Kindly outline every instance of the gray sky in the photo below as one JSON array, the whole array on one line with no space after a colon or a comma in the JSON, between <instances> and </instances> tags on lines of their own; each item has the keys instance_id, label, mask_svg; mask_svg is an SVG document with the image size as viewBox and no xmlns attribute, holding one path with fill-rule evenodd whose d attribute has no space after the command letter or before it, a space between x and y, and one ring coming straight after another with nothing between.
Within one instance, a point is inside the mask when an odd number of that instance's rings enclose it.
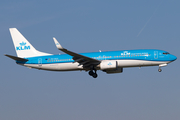
<instances>
[{"instance_id":1,"label":"gray sky","mask_svg":"<svg viewBox=\"0 0 180 120\"><path fill-rule=\"evenodd\" d=\"M98 70L98 78L94 79L89 76L87 72L54 72L32 69L17 65L14 61L4 56L4 54L16 55L9 31L9 28L16 27L29 41L35 48L41 51L56 54L61 53L55 46L52 38L56 37L64 47L76 52L95 52L100 50L105 51L132 49L158 49L165 50L175 55L179 58L180 46L180 15L179 0L125 0L121 1L117 0L110 1L104 0L67 0L50 0L52 1L38 0L23 1L21 0L1 1L0 8L0 36L1 40L0 55L1 64L0 71L0 120L47 120L51 119L56 120L139 120L176 120L180 119L180 99L179 95L180 91L180 84L179 61L178 59L174 62L163 68L161 73L158 72L158 67L130 68L126 68L122 74L115 74L109 75Z\"/></svg>"}]
</instances>

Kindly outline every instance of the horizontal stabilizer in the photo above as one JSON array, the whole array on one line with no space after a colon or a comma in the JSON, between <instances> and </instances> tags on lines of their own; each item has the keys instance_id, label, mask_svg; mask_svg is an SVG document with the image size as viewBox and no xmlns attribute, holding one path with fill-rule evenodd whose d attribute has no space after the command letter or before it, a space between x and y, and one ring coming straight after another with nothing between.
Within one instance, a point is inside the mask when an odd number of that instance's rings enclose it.
<instances>
[{"instance_id":1,"label":"horizontal stabilizer","mask_svg":"<svg viewBox=\"0 0 180 120\"><path fill-rule=\"evenodd\" d=\"M19 61L28 61L28 59L26 59L18 57L5 54L5 56L6 56L14 60Z\"/></svg>"}]
</instances>

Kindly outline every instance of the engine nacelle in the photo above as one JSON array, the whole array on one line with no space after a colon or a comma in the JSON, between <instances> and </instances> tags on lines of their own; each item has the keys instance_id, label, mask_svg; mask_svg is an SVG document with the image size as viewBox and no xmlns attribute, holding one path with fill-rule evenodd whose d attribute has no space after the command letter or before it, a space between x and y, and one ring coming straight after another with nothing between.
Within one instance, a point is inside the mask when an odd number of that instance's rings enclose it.
<instances>
[{"instance_id":1,"label":"engine nacelle","mask_svg":"<svg viewBox=\"0 0 180 120\"><path fill-rule=\"evenodd\" d=\"M113 60L109 61L102 61L100 64L100 69L108 74L117 73L122 73L123 72L123 68L118 68L118 64L117 61L111 61Z\"/></svg>"},{"instance_id":2,"label":"engine nacelle","mask_svg":"<svg viewBox=\"0 0 180 120\"><path fill-rule=\"evenodd\" d=\"M117 61L102 61L100 64L100 69L102 70L113 69L117 69L118 68Z\"/></svg>"}]
</instances>

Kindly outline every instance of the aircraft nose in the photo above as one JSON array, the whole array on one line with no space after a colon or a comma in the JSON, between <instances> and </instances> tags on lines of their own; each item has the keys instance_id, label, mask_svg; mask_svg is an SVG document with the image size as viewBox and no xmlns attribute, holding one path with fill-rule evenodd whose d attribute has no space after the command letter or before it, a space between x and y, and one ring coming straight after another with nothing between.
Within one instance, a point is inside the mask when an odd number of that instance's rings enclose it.
<instances>
[{"instance_id":1,"label":"aircraft nose","mask_svg":"<svg viewBox=\"0 0 180 120\"><path fill-rule=\"evenodd\" d=\"M174 61L178 58L176 56L172 55L172 61Z\"/></svg>"}]
</instances>

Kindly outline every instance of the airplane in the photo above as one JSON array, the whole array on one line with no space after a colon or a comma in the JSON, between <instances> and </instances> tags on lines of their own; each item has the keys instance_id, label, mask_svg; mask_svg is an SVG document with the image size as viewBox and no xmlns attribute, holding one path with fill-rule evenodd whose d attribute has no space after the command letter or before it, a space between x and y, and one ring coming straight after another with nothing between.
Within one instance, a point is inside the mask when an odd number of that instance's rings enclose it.
<instances>
[{"instance_id":1,"label":"airplane","mask_svg":"<svg viewBox=\"0 0 180 120\"><path fill-rule=\"evenodd\" d=\"M28 67L29 68L35 68L40 70L59 71L75 71L79 70L80 71L85 70L83 71L88 71L89 75L93 77L93 78L97 78L98 74L97 75L97 70L103 70L101 71L108 73L106 74L121 73L123 72L123 68L134 67L155 66L159 66L158 72L162 71L161 67L167 66L170 63L176 60L178 58L177 57L164 50L152 49L127 50L113 51L108 51L104 52L100 51L98 52L80 53L76 53L62 47L60 43L53 36L53 39L57 48L67 54L61 54L55 55L47 53L41 52L35 49L23 35L15 28L9 28L10 32L14 45L17 55L18 56L14 56L6 54L4 55L16 61L17 64Z\"/></svg>"}]
</instances>

